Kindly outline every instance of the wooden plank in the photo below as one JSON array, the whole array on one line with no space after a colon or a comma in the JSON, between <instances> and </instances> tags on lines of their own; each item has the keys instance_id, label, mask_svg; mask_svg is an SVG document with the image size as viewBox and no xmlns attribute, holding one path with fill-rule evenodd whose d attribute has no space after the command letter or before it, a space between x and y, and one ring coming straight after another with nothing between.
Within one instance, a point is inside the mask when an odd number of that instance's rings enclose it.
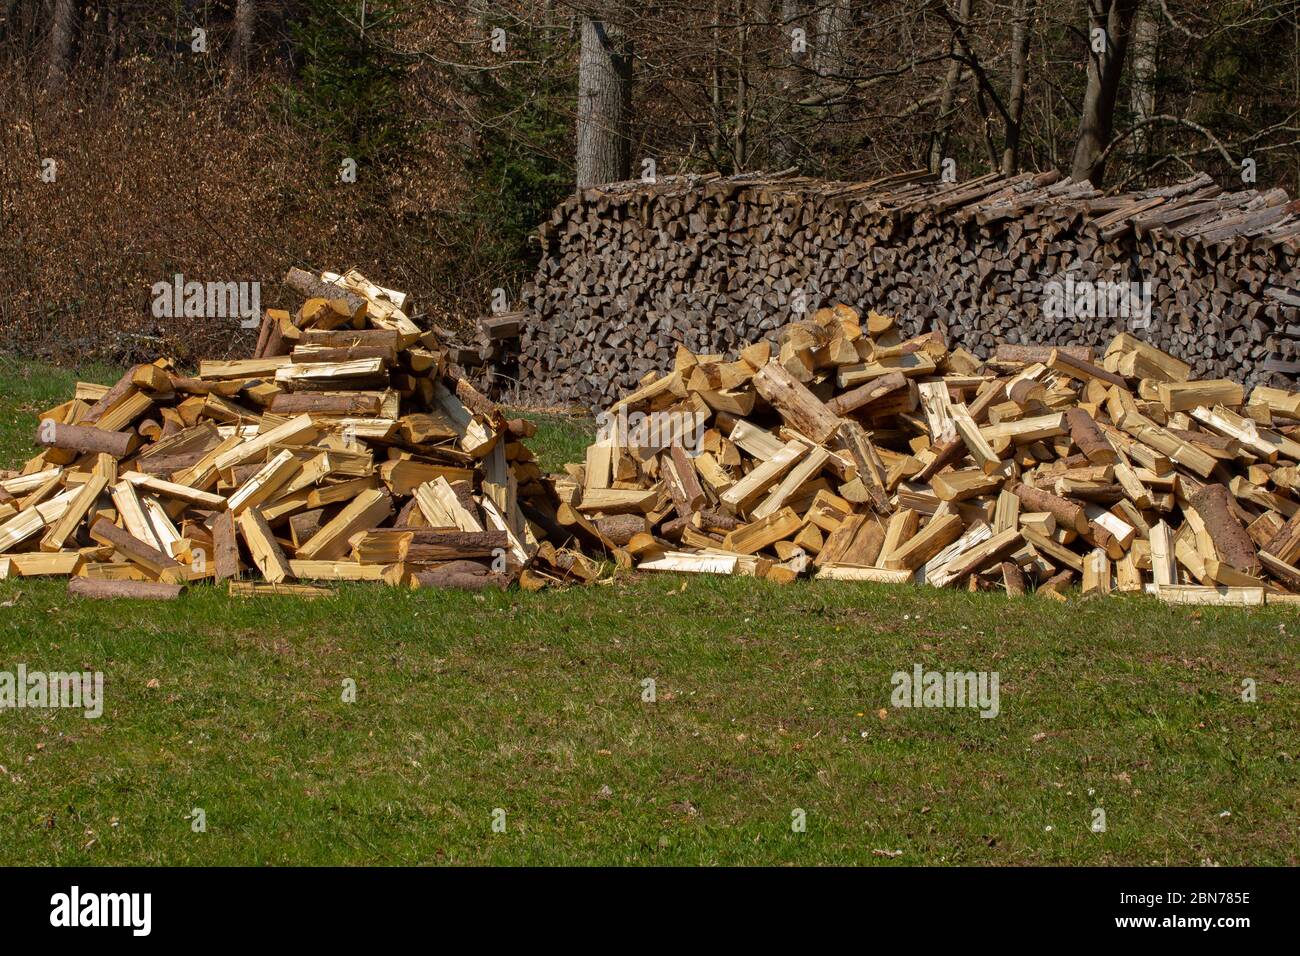
<instances>
[{"instance_id":1,"label":"wooden plank","mask_svg":"<svg viewBox=\"0 0 1300 956\"><path fill-rule=\"evenodd\" d=\"M229 511L224 511L214 519L212 527L214 579L218 582L229 579L239 578L240 564L234 517Z\"/></svg>"},{"instance_id":2,"label":"wooden plank","mask_svg":"<svg viewBox=\"0 0 1300 956\"><path fill-rule=\"evenodd\" d=\"M701 573L729 575L735 573L738 561L736 556L669 551L661 556L648 561L642 561L638 566L638 570L649 571L667 571L687 573Z\"/></svg>"},{"instance_id":3,"label":"wooden plank","mask_svg":"<svg viewBox=\"0 0 1300 956\"><path fill-rule=\"evenodd\" d=\"M926 575L927 583L937 587L945 587L958 582L990 565L998 563L1023 543L1018 529L1011 528L996 534L985 524L989 536L984 540L975 540L971 546L932 571L927 568Z\"/></svg>"},{"instance_id":4,"label":"wooden plank","mask_svg":"<svg viewBox=\"0 0 1300 956\"><path fill-rule=\"evenodd\" d=\"M301 470L302 466L291 451L284 450L270 460L257 472L233 492L225 502L229 510L237 516L249 508L260 506L271 499Z\"/></svg>"},{"instance_id":5,"label":"wooden plank","mask_svg":"<svg viewBox=\"0 0 1300 956\"><path fill-rule=\"evenodd\" d=\"M3 559L8 562L10 574L22 577L51 576L68 576L76 573L83 562L83 555L77 551L53 552L29 552L4 555Z\"/></svg>"},{"instance_id":6,"label":"wooden plank","mask_svg":"<svg viewBox=\"0 0 1300 956\"><path fill-rule=\"evenodd\" d=\"M137 471L129 471L122 474L120 479L148 492L166 498L172 498L215 511L225 510L228 501L222 496Z\"/></svg>"},{"instance_id":7,"label":"wooden plank","mask_svg":"<svg viewBox=\"0 0 1300 956\"><path fill-rule=\"evenodd\" d=\"M959 538L963 530L961 518L954 513L935 516L916 534L891 554L885 556L882 563L888 569L915 571Z\"/></svg>"},{"instance_id":8,"label":"wooden plank","mask_svg":"<svg viewBox=\"0 0 1300 956\"><path fill-rule=\"evenodd\" d=\"M839 564L823 566L814 575L817 580L860 581L889 584L905 584L912 580L914 572L903 570L894 570L876 567L862 567Z\"/></svg>"},{"instance_id":9,"label":"wooden plank","mask_svg":"<svg viewBox=\"0 0 1300 956\"><path fill-rule=\"evenodd\" d=\"M215 468L222 471L263 455L275 445L284 445L307 444L316 438L319 433L310 415L305 414L293 418L288 421L239 444L216 457L212 463Z\"/></svg>"},{"instance_id":10,"label":"wooden plank","mask_svg":"<svg viewBox=\"0 0 1300 956\"><path fill-rule=\"evenodd\" d=\"M129 534L155 549L161 550L165 549L146 513L135 486L128 482L120 481L111 488L111 496L126 530Z\"/></svg>"},{"instance_id":11,"label":"wooden plank","mask_svg":"<svg viewBox=\"0 0 1300 956\"><path fill-rule=\"evenodd\" d=\"M975 464L988 476L999 472L1003 466L1001 459L982 433L964 403L949 406L949 414L952 424Z\"/></svg>"},{"instance_id":12,"label":"wooden plank","mask_svg":"<svg viewBox=\"0 0 1300 956\"><path fill-rule=\"evenodd\" d=\"M1083 596L1107 596L1111 590L1111 563L1107 552L1102 548L1095 548L1084 558L1083 569L1082 592Z\"/></svg>"},{"instance_id":13,"label":"wooden plank","mask_svg":"<svg viewBox=\"0 0 1300 956\"><path fill-rule=\"evenodd\" d=\"M1221 586L1177 585L1154 587L1155 596L1166 603L1185 605L1240 606L1249 607L1265 605L1265 593L1263 588L1236 588Z\"/></svg>"},{"instance_id":14,"label":"wooden plank","mask_svg":"<svg viewBox=\"0 0 1300 956\"><path fill-rule=\"evenodd\" d=\"M780 483L751 513L752 518L765 518L779 511L801 486L819 473L825 465L830 455L822 446L814 446L798 463L793 466Z\"/></svg>"},{"instance_id":15,"label":"wooden plank","mask_svg":"<svg viewBox=\"0 0 1300 956\"><path fill-rule=\"evenodd\" d=\"M454 527L464 531L483 531L481 522L465 508L447 480L440 476L416 488L414 494L418 506L431 527Z\"/></svg>"}]
</instances>

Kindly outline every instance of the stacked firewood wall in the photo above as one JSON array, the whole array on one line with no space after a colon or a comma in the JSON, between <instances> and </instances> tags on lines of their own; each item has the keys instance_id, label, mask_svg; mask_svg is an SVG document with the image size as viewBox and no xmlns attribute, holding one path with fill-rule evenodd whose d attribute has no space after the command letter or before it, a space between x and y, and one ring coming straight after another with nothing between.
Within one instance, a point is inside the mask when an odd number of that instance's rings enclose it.
<instances>
[{"instance_id":1,"label":"stacked firewood wall","mask_svg":"<svg viewBox=\"0 0 1300 956\"><path fill-rule=\"evenodd\" d=\"M1300 372L1300 207L1281 190L1224 191L1205 175L1158 190L1111 195L1051 172L949 184L917 172L856 185L799 178L688 176L586 189L561 205L540 229L542 256L535 280L524 292L526 316L519 367L525 391L535 402L604 408L672 359L679 344L695 352L733 354L743 344L769 337L788 321L836 301L897 316L904 334L936 330L951 344L988 357L999 344L1070 344L1104 346L1117 332L1131 332L1189 363L1196 378L1231 377L1248 384L1294 385ZM1107 308L1071 308L1066 301L1105 284L1131 289L1138 299L1111 298ZM1141 308L1143 282L1149 293L1149 313Z\"/></svg>"}]
</instances>

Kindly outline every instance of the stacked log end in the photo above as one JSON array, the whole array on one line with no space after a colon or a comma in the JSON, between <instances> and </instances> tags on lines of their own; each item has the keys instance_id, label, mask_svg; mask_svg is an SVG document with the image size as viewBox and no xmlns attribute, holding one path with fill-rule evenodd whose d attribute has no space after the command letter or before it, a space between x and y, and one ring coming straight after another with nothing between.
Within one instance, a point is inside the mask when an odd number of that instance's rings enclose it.
<instances>
[{"instance_id":1,"label":"stacked log end","mask_svg":"<svg viewBox=\"0 0 1300 956\"><path fill-rule=\"evenodd\" d=\"M898 316L907 335L932 330L983 359L1002 346L1049 344L1102 347L1119 331L1135 332L1188 365L1196 378L1235 377L1246 384L1292 385L1300 368L1300 268L1296 256L1300 214L1282 190L1224 192L1204 175L1170 187L1112 196L1054 173L995 176L950 185L914 172L858 184L761 176L688 176L586 189L562 204L540 230L542 256L534 281L525 292L527 315L519 364L526 394L546 406L573 403L602 409L636 387L643 376L670 363L678 345L698 353L734 354L742 344L772 337L786 323L835 301ZM1149 282L1150 316L1075 317L1075 282Z\"/></svg>"},{"instance_id":2,"label":"stacked log end","mask_svg":"<svg viewBox=\"0 0 1300 956\"><path fill-rule=\"evenodd\" d=\"M524 311L493 313L478 319L467 342L462 343L446 330L440 328L436 331L448 344L447 350L449 358L476 387L493 400L519 405L522 396L519 365L521 335L525 318Z\"/></svg>"}]
</instances>

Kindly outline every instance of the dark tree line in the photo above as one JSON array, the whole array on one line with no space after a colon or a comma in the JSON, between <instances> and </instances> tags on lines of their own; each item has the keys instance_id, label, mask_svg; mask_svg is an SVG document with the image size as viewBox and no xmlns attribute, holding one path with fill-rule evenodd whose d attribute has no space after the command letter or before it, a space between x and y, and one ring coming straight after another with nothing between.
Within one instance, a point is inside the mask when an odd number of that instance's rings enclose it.
<instances>
[{"instance_id":1,"label":"dark tree line","mask_svg":"<svg viewBox=\"0 0 1300 956\"><path fill-rule=\"evenodd\" d=\"M0 326L17 314L40 336L55 328L48 315L94 307L121 324L139 313L139 290L173 271L206 269L272 279L290 262L319 267L360 264L427 303L440 321L482 312L486 290L504 286L512 297L532 270L534 228L574 186L687 171L796 170L808 176L857 181L921 167L962 181L990 172L1057 169L1119 192L1208 172L1227 188L1300 186L1300 4L1289 0L810 0L113 0L0 0L0 294ZM56 160L57 184L41 178L48 160Z\"/></svg>"},{"instance_id":2,"label":"dark tree line","mask_svg":"<svg viewBox=\"0 0 1300 956\"><path fill-rule=\"evenodd\" d=\"M327 15L363 36L377 24L392 29L369 53L402 65L412 122L451 115L474 131L488 121L481 98L465 95L482 72L503 72L522 61L547 73L550 87L571 85L574 99L563 112L573 140L567 164L577 184L629 177L637 159L652 158L665 170L682 166L731 170L787 166L833 176L865 176L905 165L939 167L950 158L962 174L1058 166L1076 177L1124 182L1176 176L1203 166L1226 178L1242 158L1254 158L1278 182L1295 183L1300 89L1300 24L1295 3L1242 0L1215 5L1179 0L680 0L636 4L623 0L433 0L420 4L389 0L5 0L0 8L0 44L8 63L25 62L27 79L57 97L79 72L103 72L132 54L168 55L186 51L194 27L206 31L214 59L229 80L267 69L291 76L300 66L301 25ZM528 107L493 125L491 135L528 141ZM537 58L540 44L566 55ZM504 30L504 51L489 33Z\"/></svg>"}]
</instances>

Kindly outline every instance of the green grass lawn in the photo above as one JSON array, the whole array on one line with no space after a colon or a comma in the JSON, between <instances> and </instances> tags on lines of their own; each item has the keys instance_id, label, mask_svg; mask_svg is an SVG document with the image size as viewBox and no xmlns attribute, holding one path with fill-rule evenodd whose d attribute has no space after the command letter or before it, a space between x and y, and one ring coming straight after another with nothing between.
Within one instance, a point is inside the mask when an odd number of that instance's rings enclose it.
<instances>
[{"instance_id":1,"label":"green grass lawn","mask_svg":"<svg viewBox=\"0 0 1300 956\"><path fill-rule=\"evenodd\" d=\"M1300 683L1294 610L1175 609L1144 598L1057 602L871 585L801 582L786 589L751 580L645 575L567 592L474 594L345 586L331 599L238 601L202 586L170 605L71 601L60 582L0 581L0 670L102 670L107 704L99 720L64 710L0 711L0 863L119 864L477 863L834 864L1295 864L1300 861ZM924 669L998 672L1001 715L985 720L972 710L891 708L891 673ZM0 378L0 447L9 465L26 455L35 412L66 396L74 375L10 363ZM538 444L553 468L582 446L582 423L546 420ZM1241 701L1242 680L1256 682L1258 702ZM192 809L204 810L206 832L193 832ZM356 702L342 700L344 681L356 682ZM1096 809L1105 810L1105 832L1092 831ZM504 810L504 832L493 832L494 810ZM643 700L645 679L655 681L656 700ZM807 827L795 833L791 816L801 809Z\"/></svg>"}]
</instances>

